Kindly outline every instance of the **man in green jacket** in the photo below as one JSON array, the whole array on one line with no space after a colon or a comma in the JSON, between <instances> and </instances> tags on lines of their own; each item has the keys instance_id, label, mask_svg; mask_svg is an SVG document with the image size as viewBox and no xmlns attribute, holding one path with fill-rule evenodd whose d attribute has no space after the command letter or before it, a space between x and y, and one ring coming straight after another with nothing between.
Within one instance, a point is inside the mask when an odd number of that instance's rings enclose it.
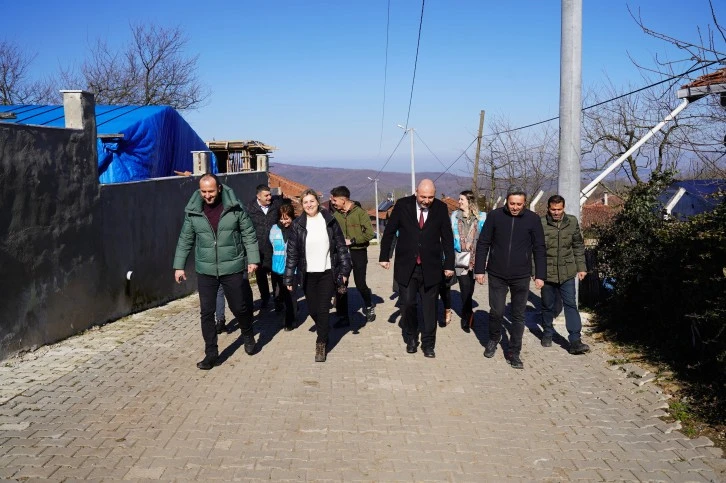
<instances>
[{"instance_id":1,"label":"man in green jacket","mask_svg":"<svg viewBox=\"0 0 726 483\"><path fill-rule=\"evenodd\" d=\"M559 195L553 195L548 200L547 214L541 218L545 237L547 269L547 279L541 290L543 335L541 342L542 346L551 347L554 332L553 323L556 292L560 293L563 305L566 325L569 334L570 354L584 354L591 349L581 341L581 318L577 307L575 277L582 281L587 272L584 253L584 242L576 216L565 214L565 199Z\"/></svg>"},{"instance_id":2,"label":"man in green jacket","mask_svg":"<svg viewBox=\"0 0 726 483\"><path fill-rule=\"evenodd\" d=\"M243 337L245 351L249 356L254 352L256 344L252 326L252 307L248 307L243 296L244 270L252 274L257 268L260 258L255 229L248 215L239 202L231 188L221 184L215 175L207 173L199 181L200 188L191 197L185 209L185 216L178 242L173 264L175 280L179 283L186 280L185 267L190 250L195 246L195 268L197 276L200 305L202 334L205 342L205 358L197 364L198 369L209 370L218 363L217 333L215 329L215 319L216 297L219 286L223 287L230 309L238 321Z\"/></svg>"},{"instance_id":3,"label":"man in green jacket","mask_svg":"<svg viewBox=\"0 0 726 483\"><path fill-rule=\"evenodd\" d=\"M331 189L331 209L343 232L351 257L355 284L363 299L364 305L364 313L366 322L372 322L376 319L375 311L372 301L372 294L366 282L367 262L367 248L374 235L369 215L355 202L350 199L350 190L345 186L339 186ZM340 320L336 323L334 327L346 327L350 325L348 309L348 293L338 293L336 295L336 312Z\"/></svg>"}]
</instances>

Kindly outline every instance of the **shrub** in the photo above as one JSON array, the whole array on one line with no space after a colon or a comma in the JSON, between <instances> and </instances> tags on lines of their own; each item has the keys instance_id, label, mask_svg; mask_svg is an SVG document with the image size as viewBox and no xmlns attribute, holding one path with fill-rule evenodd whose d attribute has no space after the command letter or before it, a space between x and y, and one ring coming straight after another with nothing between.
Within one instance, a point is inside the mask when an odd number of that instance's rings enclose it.
<instances>
[{"instance_id":1,"label":"shrub","mask_svg":"<svg viewBox=\"0 0 726 483\"><path fill-rule=\"evenodd\" d=\"M695 216L684 222L663 220L656 197L673 179L673 172L655 173L649 183L633 187L623 209L610 225L598 228L598 268L602 276L612 278L614 291L597 308L603 326L629 339L638 341L657 351L662 359L696 369L700 376L726 380L726 201L721 203L714 211Z\"/></svg>"}]
</instances>

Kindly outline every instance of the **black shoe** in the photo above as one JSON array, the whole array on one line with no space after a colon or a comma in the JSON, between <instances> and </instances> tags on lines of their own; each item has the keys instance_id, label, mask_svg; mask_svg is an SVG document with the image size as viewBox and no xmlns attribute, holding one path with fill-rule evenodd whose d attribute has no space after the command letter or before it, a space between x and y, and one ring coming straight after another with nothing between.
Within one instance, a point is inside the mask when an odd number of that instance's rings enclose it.
<instances>
[{"instance_id":1,"label":"black shoe","mask_svg":"<svg viewBox=\"0 0 726 483\"><path fill-rule=\"evenodd\" d=\"M246 354L251 355L255 352L256 342L253 334L249 336L243 336L244 345L244 349Z\"/></svg>"},{"instance_id":2,"label":"black shoe","mask_svg":"<svg viewBox=\"0 0 726 483\"><path fill-rule=\"evenodd\" d=\"M364 309L365 319L366 317L366 323L369 323L375 321L376 317L374 305Z\"/></svg>"},{"instance_id":3,"label":"black shoe","mask_svg":"<svg viewBox=\"0 0 726 483\"><path fill-rule=\"evenodd\" d=\"M348 317L345 317L340 319L334 324L334 328L342 328L349 327L350 325L350 321Z\"/></svg>"},{"instance_id":4,"label":"black shoe","mask_svg":"<svg viewBox=\"0 0 726 483\"><path fill-rule=\"evenodd\" d=\"M215 323L215 328L217 335L221 334L225 332L225 320L217 320Z\"/></svg>"},{"instance_id":5,"label":"black shoe","mask_svg":"<svg viewBox=\"0 0 726 483\"><path fill-rule=\"evenodd\" d=\"M524 369L524 366L522 361L520 358L519 354L510 353L508 359L509 364L514 368L517 369Z\"/></svg>"},{"instance_id":6,"label":"black shoe","mask_svg":"<svg viewBox=\"0 0 726 483\"><path fill-rule=\"evenodd\" d=\"M201 361L197 363L197 368L203 370L208 370L212 369L215 365L217 365L218 360L218 356L205 356L205 358Z\"/></svg>"},{"instance_id":7,"label":"black shoe","mask_svg":"<svg viewBox=\"0 0 726 483\"><path fill-rule=\"evenodd\" d=\"M406 348L407 353L412 354L417 352L417 348L418 342L414 340L408 342Z\"/></svg>"},{"instance_id":8,"label":"black shoe","mask_svg":"<svg viewBox=\"0 0 726 483\"><path fill-rule=\"evenodd\" d=\"M585 344L580 340L572 342L569 349L569 353L573 355L577 355L584 354L590 351L590 347L586 344Z\"/></svg>"},{"instance_id":9,"label":"black shoe","mask_svg":"<svg viewBox=\"0 0 726 483\"><path fill-rule=\"evenodd\" d=\"M551 335L546 334L542 336L541 343L542 347L551 347L552 345L553 339Z\"/></svg>"},{"instance_id":10,"label":"black shoe","mask_svg":"<svg viewBox=\"0 0 726 483\"><path fill-rule=\"evenodd\" d=\"M501 337L500 336L497 340L493 340L491 339L487 342L484 353L484 356L488 358L492 358L495 354L497 349L497 347L501 339Z\"/></svg>"},{"instance_id":11,"label":"black shoe","mask_svg":"<svg viewBox=\"0 0 726 483\"><path fill-rule=\"evenodd\" d=\"M429 347L427 348L423 348L422 351L424 356L428 358L435 358L435 352L433 347Z\"/></svg>"},{"instance_id":12,"label":"black shoe","mask_svg":"<svg viewBox=\"0 0 726 483\"><path fill-rule=\"evenodd\" d=\"M316 345L315 362L325 362L326 360L327 350L327 344L324 342L323 342L316 343Z\"/></svg>"},{"instance_id":13,"label":"black shoe","mask_svg":"<svg viewBox=\"0 0 726 483\"><path fill-rule=\"evenodd\" d=\"M464 316L466 317L462 317L461 322L461 326L462 330L468 333L469 333L471 329L470 326L470 317Z\"/></svg>"},{"instance_id":14,"label":"black shoe","mask_svg":"<svg viewBox=\"0 0 726 483\"><path fill-rule=\"evenodd\" d=\"M284 330L287 331L292 331L294 329L293 325L289 324L287 324L284 326Z\"/></svg>"}]
</instances>

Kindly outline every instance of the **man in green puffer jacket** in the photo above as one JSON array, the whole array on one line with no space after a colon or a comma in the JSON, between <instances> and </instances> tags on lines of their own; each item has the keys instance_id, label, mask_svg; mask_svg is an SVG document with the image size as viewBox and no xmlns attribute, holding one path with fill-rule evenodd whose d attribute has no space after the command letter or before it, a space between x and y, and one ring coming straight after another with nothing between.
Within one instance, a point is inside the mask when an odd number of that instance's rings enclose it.
<instances>
[{"instance_id":1,"label":"man in green puffer jacket","mask_svg":"<svg viewBox=\"0 0 726 483\"><path fill-rule=\"evenodd\" d=\"M199 181L200 189L192 195L185 209L185 216L178 242L173 264L175 280L179 283L187 279L184 269L191 249L195 246L195 269L197 273L202 333L205 343L205 358L196 365L199 369L208 370L215 366L218 360L217 332L215 326L216 297L219 286L223 287L230 309L238 321L243 337L245 352L250 356L255 350L255 342L252 324L252 307L248 307L243 296L244 270L253 274L260 262L260 257L255 229L248 215L239 202L231 188L221 184L215 175L207 173Z\"/></svg>"},{"instance_id":2,"label":"man in green puffer jacket","mask_svg":"<svg viewBox=\"0 0 726 483\"><path fill-rule=\"evenodd\" d=\"M553 195L548 200L547 214L541 220L545 236L547 271L546 281L541 290L543 336L541 340L542 347L551 347L554 332L553 323L556 292L560 293L563 305L566 325L569 334L570 354L583 354L589 351L589 347L581 341L581 318L577 308L575 276L581 281L587 273L584 252L584 242L576 216L565 214L565 199L559 195Z\"/></svg>"}]
</instances>

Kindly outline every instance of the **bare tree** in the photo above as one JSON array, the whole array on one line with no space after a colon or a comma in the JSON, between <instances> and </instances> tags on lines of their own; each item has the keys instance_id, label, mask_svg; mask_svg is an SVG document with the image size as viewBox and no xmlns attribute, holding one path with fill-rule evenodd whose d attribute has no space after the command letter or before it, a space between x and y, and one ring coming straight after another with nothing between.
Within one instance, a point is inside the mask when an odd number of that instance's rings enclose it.
<instances>
[{"instance_id":1,"label":"bare tree","mask_svg":"<svg viewBox=\"0 0 726 483\"><path fill-rule=\"evenodd\" d=\"M24 52L13 42L2 40L0 44L0 105L52 103L57 100L58 96L57 90L53 89L51 81L45 80L31 80L29 70L36 56Z\"/></svg>"},{"instance_id":2,"label":"bare tree","mask_svg":"<svg viewBox=\"0 0 726 483\"><path fill-rule=\"evenodd\" d=\"M557 176L557 150L558 134L555 128L546 125L538 130L513 130L509 121L500 117L493 117L490 128L496 134L488 136L488 140L482 147L479 185L488 197L488 208L494 204L499 194L504 192L509 184L520 184L532 196L541 190L549 191L555 183Z\"/></svg>"},{"instance_id":3,"label":"bare tree","mask_svg":"<svg viewBox=\"0 0 726 483\"><path fill-rule=\"evenodd\" d=\"M693 177L709 176L726 177L726 142L724 128L726 124L726 111L715 96L708 96L681 113L674 125L669 127L660 139L660 154L666 154L681 172ZM708 4L713 25L696 26L699 41L694 42L686 41L659 31L647 25L640 13L631 11L631 16L644 33L674 46L685 55L677 60L654 58L654 67L648 66L633 60L634 64L648 77L654 73L663 78L676 78L673 72L694 71L690 76L678 78L664 93L663 98L675 99L675 89L699 76L708 72L708 68L714 65L723 64L726 59L726 30L720 21L713 1L709 0ZM667 151L675 145L681 151L677 160L673 160L674 150ZM651 106L658 95L650 95ZM659 171L662 165L655 164L654 168ZM628 163L632 170L631 159ZM636 175L633 180L639 181Z\"/></svg>"},{"instance_id":4,"label":"bare tree","mask_svg":"<svg viewBox=\"0 0 726 483\"><path fill-rule=\"evenodd\" d=\"M97 103L114 104L159 105L168 105L180 110L194 109L200 107L209 95L209 91L200 81L197 75L198 56L191 56L184 54L188 39L180 27L166 28L153 25L131 25L132 38L129 44L119 50L114 49L103 40L99 40L92 46L89 58L81 65L80 74L88 90L94 92ZM65 80L72 80L77 74L67 71L64 75Z\"/></svg>"},{"instance_id":5,"label":"bare tree","mask_svg":"<svg viewBox=\"0 0 726 483\"><path fill-rule=\"evenodd\" d=\"M722 60L726 57L723 46L726 42L726 30L720 23L712 0L708 0L713 26L709 25L704 27L696 26L699 39L698 43L689 42L658 31L646 25L639 11L636 13L629 9L631 16L642 30L648 35L664 41L673 45L679 49L686 52L685 58L673 61L655 59L658 66L668 66L670 71L673 66L684 62L707 63ZM654 72L663 72L659 68ZM636 63L639 67L648 70L644 67Z\"/></svg>"}]
</instances>

